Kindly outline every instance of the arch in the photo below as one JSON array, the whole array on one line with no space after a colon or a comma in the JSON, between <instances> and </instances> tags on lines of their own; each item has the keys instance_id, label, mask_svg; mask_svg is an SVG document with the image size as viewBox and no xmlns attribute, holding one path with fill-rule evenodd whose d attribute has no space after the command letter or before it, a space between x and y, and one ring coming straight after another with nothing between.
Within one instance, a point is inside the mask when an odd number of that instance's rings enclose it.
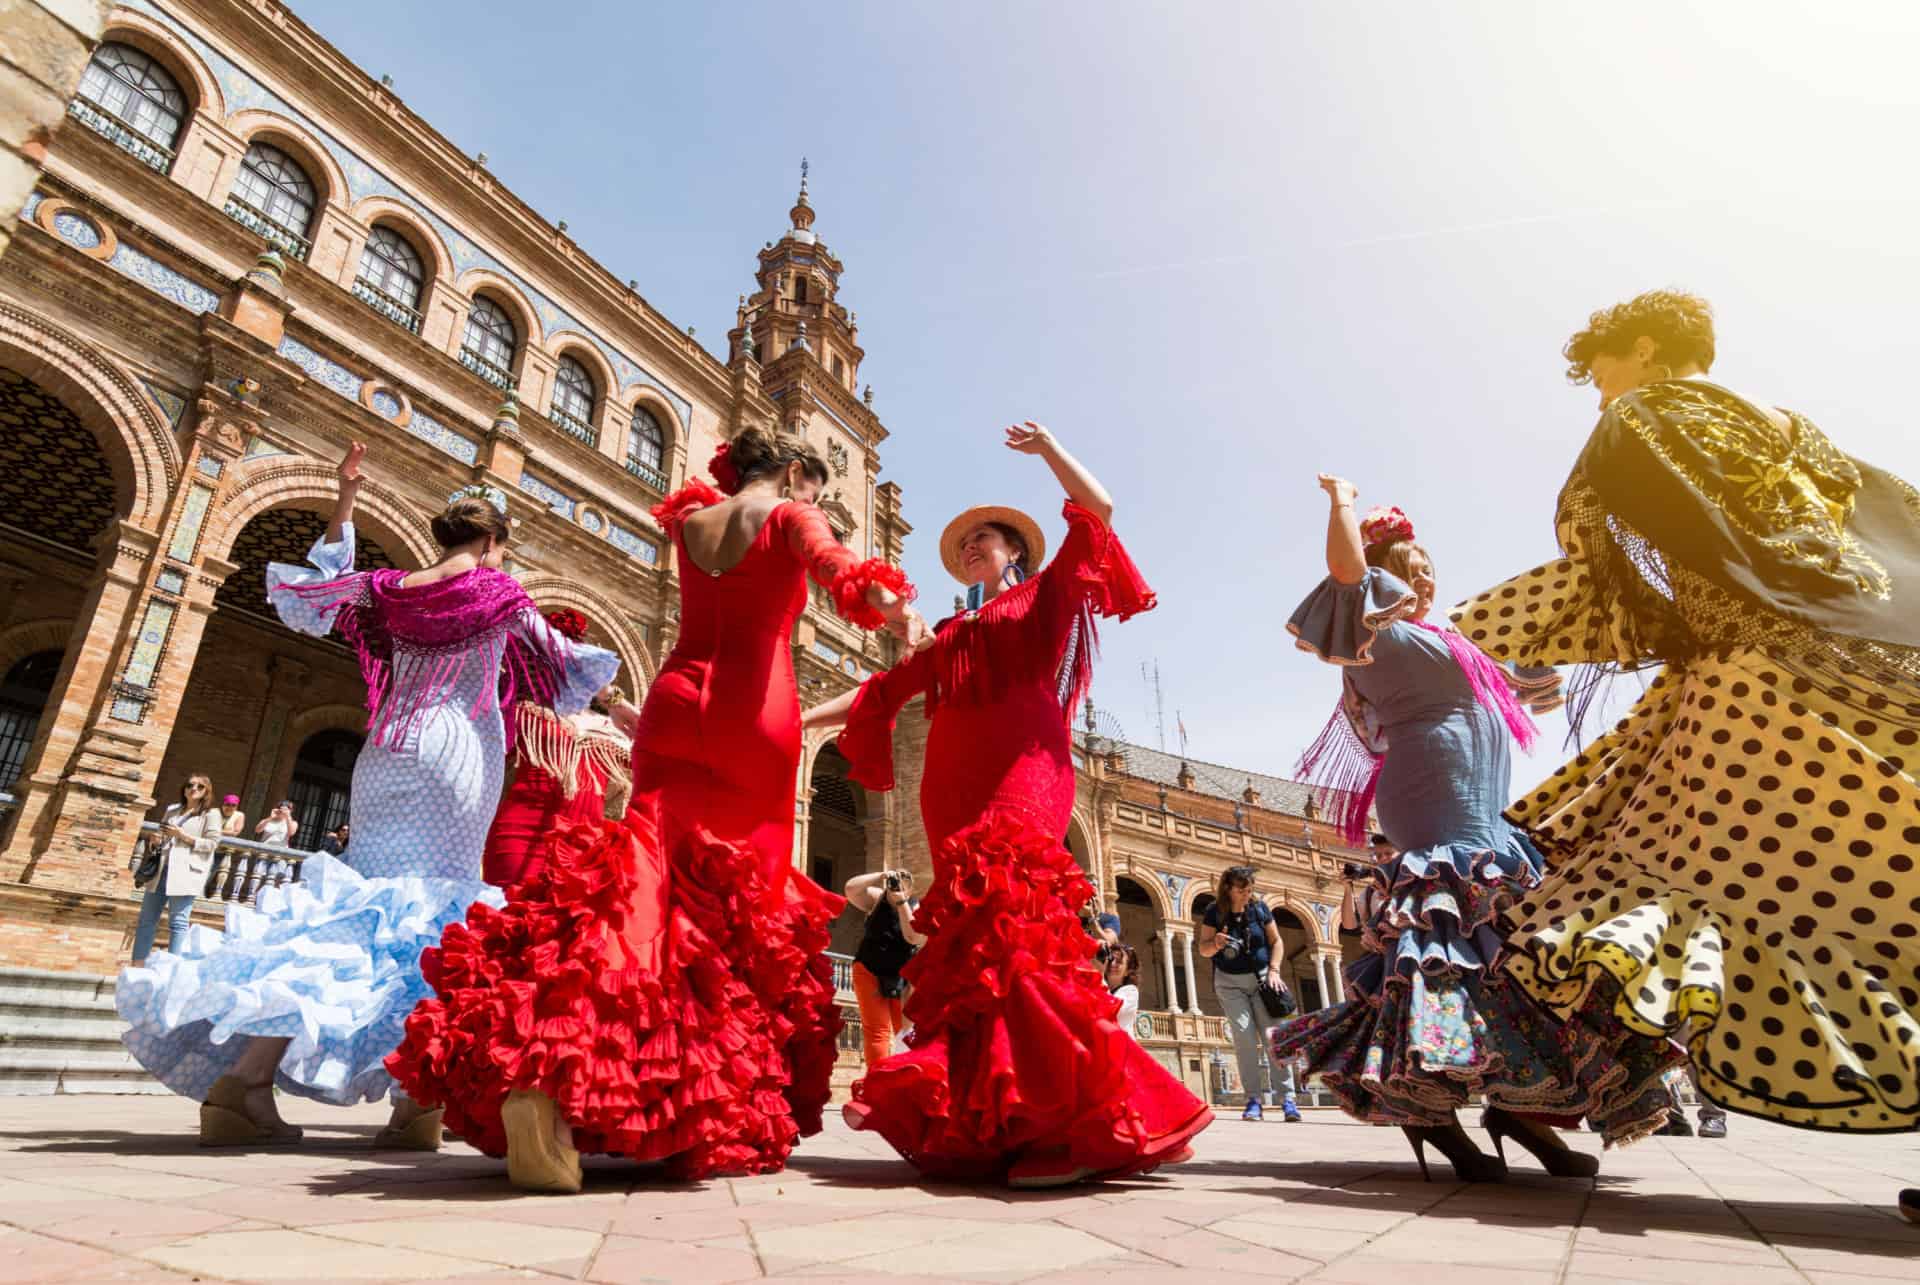
<instances>
[{"instance_id":1,"label":"arch","mask_svg":"<svg viewBox=\"0 0 1920 1285\"><path fill-rule=\"evenodd\" d=\"M557 361L563 357L570 357L581 364L591 375L597 387L597 401L609 405L615 404L619 391L619 381L611 365L597 344L580 331L568 329L559 331L541 341L542 348Z\"/></svg>"},{"instance_id":2,"label":"arch","mask_svg":"<svg viewBox=\"0 0 1920 1285\"><path fill-rule=\"evenodd\" d=\"M1159 921L1173 921L1176 917L1172 909L1162 882L1149 872L1144 876L1130 865L1115 873L1115 890L1118 897L1120 880L1126 880L1144 891Z\"/></svg>"},{"instance_id":3,"label":"arch","mask_svg":"<svg viewBox=\"0 0 1920 1285\"><path fill-rule=\"evenodd\" d=\"M454 288L470 301L482 292L492 298L505 309L519 331L522 355L528 348L539 347L544 351L543 330L538 315L521 287L501 274L485 268L471 268L457 278ZM465 336L456 334L456 346Z\"/></svg>"},{"instance_id":4,"label":"arch","mask_svg":"<svg viewBox=\"0 0 1920 1285\"><path fill-rule=\"evenodd\" d=\"M1097 852L1091 838L1094 830L1089 818L1076 808L1070 816L1064 842L1070 853L1083 872L1093 878L1097 862Z\"/></svg>"},{"instance_id":5,"label":"arch","mask_svg":"<svg viewBox=\"0 0 1920 1285\"><path fill-rule=\"evenodd\" d=\"M66 405L94 435L113 470L119 510L127 522L153 533L162 525L165 506L183 467L178 444L153 402L122 369L80 338L11 304L0 302L0 363L26 377Z\"/></svg>"},{"instance_id":6,"label":"arch","mask_svg":"<svg viewBox=\"0 0 1920 1285\"><path fill-rule=\"evenodd\" d=\"M394 225L420 253L429 267L432 280L451 281L454 275L453 261L449 250L439 233L413 207L386 196L368 196L355 203L350 212L354 219L370 230L379 222Z\"/></svg>"},{"instance_id":7,"label":"arch","mask_svg":"<svg viewBox=\"0 0 1920 1285\"><path fill-rule=\"evenodd\" d=\"M116 8L108 16L101 43L118 42L137 48L162 63L191 98L189 108L218 121L226 118L225 98L217 79L198 54L170 28L146 15L126 8Z\"/></svg>"},{"instance_id":8,"label":"arch","mask_svg":"<svg viewBox=\"0 0 1920 1285\"><path fill-rule=\"evenodd\" d=\"M268 457L252 465L242 465L229 494L208 527L202 548L211 556L226 559L246 522L272 508L293 507L330 511L339 486L334 467L304 458ZM397 558L404 553L416 569L432 564L441 555L427 522L396 491L370 479L363 483L356 504L355 525L362 526Z\"/></svg>"},{"instance_id":9,"label":"arch","mask_svg":"<svg viewBox=\"0 0 1920 1285\"><path fill-rule=\"evenodd\" d=\"M1217 903L1217 895L1209 888L1205 888L1196 894L1190 903L1189 918L1196 923L1200 922L1207 910Z\"/></svg>"},{"instance_id":10,"label":"arch","mask_svg":"<svg viewBox=\"0 0 1920 1285\"><path fill-rule=\"evenodd\" d=\"M524 578L521 586L542 609L565 607L578 610L610 638L623 666L620 681L626 687L629 674L639 676L629 696L636 705L643 699L655 676L651 660L638 632L614 603L595 590L575 581L557 576L543 575Z\"/></svg>"},{"instance_id":11,"label":"arch","mask_svg":"<svg viewBox=\"0 0 1920 1285\"><path fill-rule=\"evenodd\" d=\"M1308 904L1297 900L1289 893L1283 892L1279 896L1268 899L1267 903L1271 911L1283 911L1298 923L1309 944L1315 947L1323 947L1326 943L1320 930L1318 919Z\"/></svg>"},{"instance_id":12,"label":"arch","mask_svg":"<svg viewBox=\"0 0 1920 1285\"><path fill-rule=\"evenodd\" d=\"M267 143L287 152L299 163L316 185L317 198L310 232L317 229L327 207L331 205L345 206L350 190L344 172L325 145L303 125L279 113L263 109L249 109L237 112L227 121L228 128L250 146L256 141ZM219 199L224 200L227 193L218 193Z\"/></svg>"},{"instance_id":13,"label":"arch","mask_svg":"<svg viewBox=\"0 0 1920 1285\"><path fill-rule=\"evenodd\" d=\"M73 639L75 622L67 618L54 617L19 623L0 631L0 675L4 675L13 665L31 655L50 650L64 652Z\"/></svg>"}]
</instances>

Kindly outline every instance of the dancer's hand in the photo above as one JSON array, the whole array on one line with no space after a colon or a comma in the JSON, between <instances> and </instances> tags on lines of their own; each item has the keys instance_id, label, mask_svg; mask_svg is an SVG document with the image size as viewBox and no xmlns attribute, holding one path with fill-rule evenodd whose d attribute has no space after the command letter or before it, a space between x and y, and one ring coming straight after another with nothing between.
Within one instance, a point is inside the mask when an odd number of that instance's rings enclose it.
<instances>
[{"instance_id":1,"label":"dancer's hand","mask_svg":"<svg viewBox=\"0 0 1920 1285\"><path fill-rule=\"evenodd\" d=\"M1045 455L1057 448L1057 441L1047 428L1033 421L1026 421L1021 424L1010 426L1006 429L1006 444L1008 448L1020 453L1036 455Z\"/></svg>"},{"instance_id":2,"label":"dancer's hand","mask_svg":"<svg viewBox=\"0 0 1920 1285\"><path fill-rule=\"evenodd\" d=\"M1334 505L1352 505L1357 497L1357 488L1353 483L1335 475L1323 473L1318 475L1318 484Z\"/></svg>"},{"instance_id":3,"label":"dancer's hand","mask_svg":"<svg viewBox=\"0 0 1920 1285\"><path fill-rule=\"evenodd\" d=\"M355 440L350 445L345 455L337 467L337 473L341 488L356 487L362 479L360 467L367 450L366 444Z\"/></svg>"}]
</instances>

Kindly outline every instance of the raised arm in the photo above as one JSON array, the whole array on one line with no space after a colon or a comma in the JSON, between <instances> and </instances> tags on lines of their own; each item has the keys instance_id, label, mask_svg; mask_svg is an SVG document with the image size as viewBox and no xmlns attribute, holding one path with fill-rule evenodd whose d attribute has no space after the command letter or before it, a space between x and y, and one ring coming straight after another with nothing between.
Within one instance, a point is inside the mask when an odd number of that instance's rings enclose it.
<instances>
[{"instance_id":1,"label":"raised arm","mask_svg":"<svg viewBox=\"0 0 1920 1285\"><path fill-rule=\"evenodd\" d=\"M1319 484L1328 497L1330 505L1326 541L1326 559L1329 574L1341 584L1357 584L1365 578L1367 571L1355 503L1357 488L1343 478L1323 473L1317 476Z\"/></svg>"},{"instance_id":2,"label":"raised arm","mask_svg":"<svg viewBox=\"0 0 1920 1285\"><path fill-rule=\"evenodd\" d=\"M356 441L351 443L337 470L339 481L338 496L327 534L328 543L337 545L345 536L345 532L351 524L355 502L361 481L360 466L367 449L364 443Z\"/></svg>"},{"instance_id":3,"label":"raised arm","mask_svg":"<svg viewBox=\"0 0 1920 1285\"><path fill-rule=\"evenodd\" d=\"M832 594L838 613L852 624L869 629L884 629L914 648L927 634L926 622L910 605L916 593L902 571L881 559L860 560L836 538L823 512L814 505L795 503L783 507L791 515L785 526L790 551L807 567L809 576Z\"/></svg>"},{"instance_id":4,"label":"raised arm","mask_svg":"<svg viewBox=\"0 0 1920 1285\"><path fill-rule=\"evenodd\" d=\"M1044 460L1071 500L1094 515L1104 525L1110 525L1113 509L1112 498L1098 480L1064 448L1047 428L1033 421L1027 421L1022 424L1007 427L1005 444L1014 451L1038 456Z\"/></svg>"}]
</instances>

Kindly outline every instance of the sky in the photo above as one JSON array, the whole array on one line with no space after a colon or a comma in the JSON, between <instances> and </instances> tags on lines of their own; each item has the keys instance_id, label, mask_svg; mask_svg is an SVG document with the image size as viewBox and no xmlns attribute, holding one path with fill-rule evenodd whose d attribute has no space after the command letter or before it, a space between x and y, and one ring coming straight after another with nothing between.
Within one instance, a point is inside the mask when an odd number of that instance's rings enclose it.
<instances>
[{"instance_id":1,"label":"sky","mask_svg":"<svg viewBox=\"0 0 1920 1285\"><path fill-rule=\"evenodd\" d=\"M1652 287L1681 286L1709 297L1719 318L1719 382L1810 415L1846 450L1920 482L1920 438L1902 370L1913 371L1920 282L1920 4L1661 3L1657 4L1084 2L689 3L294 0L296 11L506 183L671 318L720 351L761 244L783 234L805 155L818 232L846 265L839 299L858 313L875 408L889 427L882 474L905 489L908 569L932 609L951 601L934 542L949 517L974 502L1017 503L1060 537L1059 491L1038 461L1004 451L1001 428L1029 417L1047 425L1113 492L1116 529L1161 596L1158 611L1106 629L1093 697L1129 740L1160 739L1142 666L1159 666L1168 749L1213 762L1285 776L1335 704L1338 674L1295 649L1284 622L1325 571L1322 469L1351 477L1362 502L1403 506L1435 559L1443 603L1464 598L1553 556L1553 500L1598 411L1592 389L1567 385L1558 349L1590 312ZM1562 726L1514 770L1521 790L1556 765Z\"/></svg>"}]
</instances>

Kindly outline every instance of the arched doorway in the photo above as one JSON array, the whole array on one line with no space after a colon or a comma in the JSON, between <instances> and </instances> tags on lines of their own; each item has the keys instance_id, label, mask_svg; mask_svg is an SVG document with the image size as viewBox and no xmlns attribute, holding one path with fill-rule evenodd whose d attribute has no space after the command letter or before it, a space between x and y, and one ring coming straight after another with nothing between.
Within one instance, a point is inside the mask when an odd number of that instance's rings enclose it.
<instances>
[{"instance_id":1,"label":"arched doorway","mask_svg":"<svg viewBox=\"0 0 1920 1285\"><path fill-rule=\"evenodd\" d=\"M0 680L0 791L9 791L23 770L49 696L53 688L63 657L61 650L51 649L33 653L14 663Z\"/></svg>"},{"instance_id":2,"label":"arched doorway","mask_svg":"<svg viewBox=\"0 0 1920 1285\"><path fill-rule=\"evenodd\" d=\"M868 869L865 826L866 798L864 789L848 778L850 763L830 744L821 749L815 759L810 780L812 799L808 814L806 868L814 881L831 892L839 893L848 880ZM864 924L864 914L851 906L833 923L830 949L837 953L851 955L857 947Z\"/></svg>"},{"instance_id":3,"label":"arched doorway","mask_svg":"<svg viewBox=\"0 0 1920 1285\"><path fill-rule=\"evenodd\" d=\"M1293 991L1302 1012L1312 1011L1324 1006L1325 1000L1321 993L1313 960L1317 939L1294 912L1282 905L1272 904L1270 908L1281 937L1282 955L1286 962L1283 969L1284 978Z\"/></svg>"},{"instance_id":4,"label":"arched doorway","mask_svg":"<svg viewBox=\"0 0 1920 1285\"><path fill-rule=\"evenodd\" d=\"M1193 899L1191 916L1195 946L1196 968L1200 975L1197 984L1199 1007L1202 1013L1211 1016L1223 1016L1223 1011L1212 983L1211 961L1200 957L1197 949L1200 938L1200 927L1204 924L1206 915L1216 905L1216 895L1211 892L1201 892Z\"/></svg>"},{"instance_id":5,"label":"arched doorway","mask_svg":"<svg viewBox=\"0 0 1920 1285\"><path fill-rule=\"evenodd\" d=\"M1077 817L1070 821L1066 836L1066 844L1075 862L1084 873L1093 878L1095 872L1092 857L1092 846Z\"/></svg>"},{"instance_id":6,"label":"arched doorway","mask_svg":"<svg viewBox=\"0 0 1920 1285\"><path fill-rule=\"evenodd\" d=\"M1141 1008L1165 1012L1168 1008L1164 971L1158 951L1159 917L1155 903L1145 887L1129 876L1119 875L1115 877L1116 911L1122 922L1122 940L1139 954L1141 965Z\"/></svg>"},{"instance_id":7,"label":"arched doorway","mask_svg":"<svg viewBox=\"0 0 1920 1285\"><path fill-rule=\"evenodd\" d=\"M308 737L297 752L288 791L298 829L292 845L305 850L317 850L326 833L348 820L353 769L363 743L361 734L342 729L332 729Z\"/></svg>"},{"instance_id":8,"label":"arched doorway","mask_svg":"<svg viewBox=\"0 0 1920 1285\"><path fill-rule=\"evenodd\" d=\"M218 589L214 600L221 609L237 609L268 618L275 616L265 596L265 577L268 562L280 562L305 567L308 551L327 529L328 518L317 512L292 508L278 508L257 514L243 528L226 557L237 566ZM355 570L391 569L397 565L384 546L356 527Z\"/></svg>"}]
</instances>

